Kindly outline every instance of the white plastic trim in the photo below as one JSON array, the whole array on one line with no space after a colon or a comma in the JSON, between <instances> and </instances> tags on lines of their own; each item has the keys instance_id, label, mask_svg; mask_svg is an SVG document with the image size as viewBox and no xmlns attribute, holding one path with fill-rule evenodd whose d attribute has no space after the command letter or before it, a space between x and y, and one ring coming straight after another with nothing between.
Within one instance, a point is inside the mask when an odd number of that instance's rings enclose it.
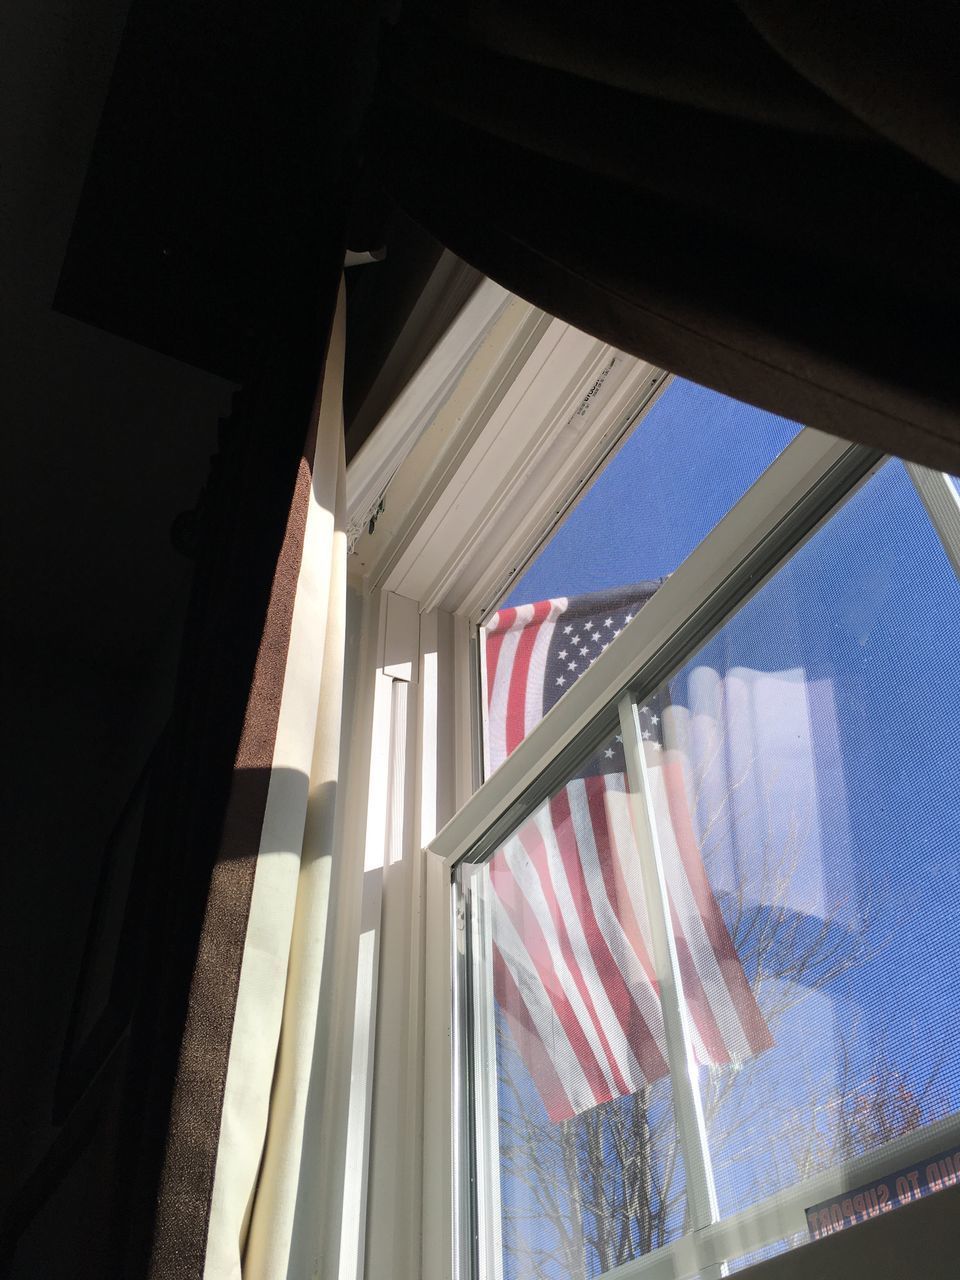
<instances>
[{"instance_id":1,"label":"white plastic trim","mask_svg":"<svg viewBox=\"0 0 960 1280\"><path fill-rule=\"evenodd\" d=\"M556 525L669 378L662 371L593 338L485 282L348 468L353 577L419 602L422 609L439 608L477 621L496 604L510 582Z\"/></svg>"},{"instance_id":2,"label":"white plastic trim","mask_svg":"<svg viewBox=\"0 0 960 1280\"><path fill-rule=\"evenodd\" d=\"M347 469L348 542L352 550L373 515L390 480L442 405L478 348L510 301L512 295L492 281L484 280L457 316L432 353L421 366L351 461Z\"/></svg>"}]
</instances>

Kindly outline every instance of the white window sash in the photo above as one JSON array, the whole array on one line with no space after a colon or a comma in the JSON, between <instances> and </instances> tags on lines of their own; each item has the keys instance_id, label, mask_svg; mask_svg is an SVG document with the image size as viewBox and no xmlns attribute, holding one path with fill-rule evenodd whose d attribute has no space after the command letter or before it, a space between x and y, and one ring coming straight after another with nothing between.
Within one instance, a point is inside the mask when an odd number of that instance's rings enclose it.
<instances>
[{"instance_id":1,"label":"white window sash","mask_svg":"<svg viewBox=\"0 0 960 1280\"><path fill-rule=\"evenodd\" d=\"M617 700L626 690L649 691L717 628L835 508L882 460L882 454L805 428L625 628L498 769L478 789L430 843L430 850L452 866L465 856L482 857L498 842L498 835L518 824L548 795L566 754L607 708L614 720Z\"/></svg>"},{"instance_id":2,"label":"white window sash","mask_svg":"<svg viewBox=\"0 0 960 1280\"><path fill-rule=\"evenodd\" d=\"M572 744L605 707L614 716L619 697L653 687L736 608L879 462L881 455L805 429L498 771L478 788L480 730L479 651L467 621L479 618L493 583L512 571L506 563L489 564L482 579L462 587L462 617L428 609L431 604L460 609L440 590L453 572L441 523L437 535L437 581L418 583L420 674L407 692L407 711L416 729L407 734L405 804L415 811L412 822L373 799L385 790L386 723L374 714L373 687L385 681L383 647L371 637L361 679L371 682L355 754L354 789L342 850L354 840L385 854L388 831L405 831L395 848L413 860L402 906L414 932L405 947L390 943L388 961L406 964L409 1005L394 1017L364 1016L353 1002L342 1005L336 1032L353 1034L338 1066L340 1095L351 1099L354 1141L343 1130L331 1169L347 1168L339 1194L355 1208L341 1219L340 1280L360 1280L365 1248L383 1258L391 1222L410 1214L416 1240L406 1237L394 1274L408 1280L476 1280L469 1268L479 1252L486 1266L481 1280L496 1280L497 1238L477 1241L472 1197L462 1171L474 1141L462 1095L464 1073L454 1067L461 1048L464 983L452 980L459 955L452 873L460 858L487 853L502 832L518 823L561 775ZM804 1208L960 1138L960 1125L954 1121L934 1125L718 1223L707 1192L697 1231L611 1275L620 1280L686 1276L806 1228ZM960 506L950 480L907 467L953 562L960 573ZM383 1121L376 1108L375 1060L381 1071L402 1070L413 1080L410 1115ZM385 551L381 563L398 565L376 580L384 590L367 590L367 632L386 628L385 597L399 586L403 547L397 560ZM365 1207L369 1177L394 1186L395 1210L372 1220ZM358 941L349 922L339 932L356 974ZM622 434L611 407L599 438L605 448ZM640 382L618 393L635 421L636 395L651 396ZM486 1088L487 1124L495 1126L496 1089ZM515 533L511 551L532 539L532 527ZM400 1151L385 1153L391 1128L400 1134ZM389 915L397 909L378 892L377 914ZM497 495L473 494L478 510ZM488 1194L497 1197L487 1168ZM682 1028L670 1037L682 1047Z\"/></svg>"},{"instance_id":3,"label":"white window sash","mask_svg":"<svg viewBox=\"0 0 960 1280\"><path fill-rule=\"evenodd\" d=\"M946 554L955 572L960 578L960 493L952 477L940 472L931 471L914 463L905 463L904 467L940 539Z\"/></svg>"},{"instance_id":4,"label":"white window sash","mask_svg":"<svg viewBox=\"0 0 960 1280\"><path fill-rule=\"evenodd\" d=\"M425 1080L437 1114L448 1107L449 1127L425 1163L432 1188L451 1188L446 1229L429 1210L439 1260L429 1279L488 1280L495 1272L478 1266L492 1248L486 1225L475 1221L476 1206L463 1173L483 1136L472 1131L463 1093L468 1079L463 1001L468 998L463 943L451 921L451 901L458 902L454 874L459 861L484 858L507 832L532 812L562 777L570 746L616 700L641 848L647 835L644 872L652 918L657 971L680 974L671 946L665 893L649 804L644 803L643 755L635 711L638 697L649 691L745 601L885 459L882 455L805 429L524 742L439 833L428 849L427 963L434 974L427 998L428 1055ZM745 1210L720 1220L694 1078L688 1029L684 1025L684 1002L678 986L664 1017L680 1137L692 1182L694 1226L688 1235L608 1273L612 1280L682 1280L688 1276L726 1275L726 1264L745 1254L807 1231L806 1209L960 1142L960 1115L945 1118L780 1191ZM956 571L960 574L960 498L950 477L907 464L907 471ZM832 1237L817 1250L817 1274L832 1274L826 1260ZM447 956L446 985L435 973Z\"/></svg>"}]
</instances>

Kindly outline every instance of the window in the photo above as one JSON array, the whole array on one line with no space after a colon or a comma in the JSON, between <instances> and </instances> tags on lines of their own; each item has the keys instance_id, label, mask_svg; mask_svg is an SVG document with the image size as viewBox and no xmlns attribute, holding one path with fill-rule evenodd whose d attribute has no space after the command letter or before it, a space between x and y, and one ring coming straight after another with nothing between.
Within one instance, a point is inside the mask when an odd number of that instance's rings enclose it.
<instances>
[{"instance_id":1,"label":"window","mask_svg":"<svg viewBox=\"0 0 960 1280\"><path fill-rule=\"evenodd\" d=\"M800 425L673 377L601 471L498 607L520 605L553 597L600 592L670 575L797 435Z\"/></svg>"},{"instance_id":2,"label":"window","mask_svg":"<svg viewBox=\"0 0 960 1280\"><path fill-rule=\"evenodd\" d=\"M354 951L355 994L330 1032L343 1047L345 1202L365 1225L351 1240L344 1211L339 1275L449 1276L452 1257L460 1280L542 1277L724 1275L877 1211L879 1185L893 1199L959 1146L960 1080L947 1052L956 1032L950 947L960 900L952 873L955 684L960 510L953 482L691 388L509 298L461 345L465 353L404 459L389 451L391 474L365 473L351 564L360 624L343 847L364 849L351 911L335 905L332 927ZM621 616L590 617L592 648L560 689L483 768L491 736L480 731L494 685L482 628L496 612L539 600L631 589L649 585ZM657 439L672 453L692 412L709 415L708 435L727 414L740 442L723 474L704 448L673 472L657 469ZM606 542L583 537L620 488L619 527L637 538L618 568ZM645 525L628 507L646 483L652 513ZM549 577L574 563L580 579Z\"/></svg>"},{"instance_id":3,"label":"window","mask_svg":"<svg viewBox=\"0 0 960 1280\"><path fill-rule=\"evenodd\" d=\"M709 533L801 429L798 425L680 379L672 379L579 499L482 629L481 657L484 694L484 772L497 768L527 732L606 648L657 587ZM544 660L551 670L539 693L526 678L528 670L540 674Z\"/></svg>"},{"instance_id":4,"label":"window","mask_svg":"<svg viewBox=\"0 0 960 1280\"><path fill-rule=\"evenodd\" d=\"M461 845L456 877L466 957L460 971L464 1076L474 1119L459 1158L473 1160L478 1263L481 1275L595 1276L632 1261L637 1276L665 1249L685 1250L692 1270L749 1261L881 1211L876 1191L906 1201L956 1176L951 1147L960 1144L960 1076L951 1060L956 1026L954 958L930 948L931 937L950 937L960 915L960 893L950 874L956 816L952 793L960 759L953 729L960 706L954 675L960 604L950 530L927 514L952 491L951 481L803 434L648 604L590 669L591 695L545 719L516 751L517 787L498 774L471 802L474 838L460 819L447 831ZM916 1164L917 1186L897 1171Z\"/></svg>"}]
</instances>

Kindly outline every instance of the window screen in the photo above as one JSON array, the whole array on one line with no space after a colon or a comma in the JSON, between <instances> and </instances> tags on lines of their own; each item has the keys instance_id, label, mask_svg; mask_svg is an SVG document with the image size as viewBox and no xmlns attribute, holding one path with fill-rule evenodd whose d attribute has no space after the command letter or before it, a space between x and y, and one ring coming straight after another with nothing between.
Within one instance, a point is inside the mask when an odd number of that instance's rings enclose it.
<instances>
[{"instance_id":1,"label":"window screen","mask_svg":"<svg viewBox=\"0 0 960 1280\"><path fill-rule=\"evenodd\" d=\"M873 474L669 679L633 702L632 731L621 721L493 853L459 873L471 929L466 994L472 1013L477 1118L475 1167L483 1169L480 1232L504 1277L594 1277L711 1224L732 1223L727 1262L733 1269L807 1238L805 1211L822 1197L825 1174L855 1186L858 1169L889 1170L893 1188L904 1151L940 1153L960 1135L960 1075L954 1047L960 1032L960 959L953 941L960 926L960 860L957 856L960 695L957 673L960 591L956 575L904 466L890 461ZM774 1205L788 1206L749 1252L735 1224ZM582 640L622 623L613 608L574 624ZM659 910L673 945L669 973L657 957L653 924ZM680 1033L667 1015L671 989L679 991Z\"/></svg>"},{"instance_id":2,"label":"window screen","mask_svg":"<svg viewBox=\"0 0 960 1280\"><path fill-rule=\"evenodd\" d=\"M684 766L690 819L717 902L771 1031L771 1049L735 1066L702 1069L700 1083L721 1213L727 1213L952 1114L960 1108L960 1073L951 1047L960 1033L960 958L946 942L960 923L960 864L957 859L960 687L957 677L960 594L957 579L903 466L887 463L663 688L668 748Z\"/></svg>"}]
</instances>

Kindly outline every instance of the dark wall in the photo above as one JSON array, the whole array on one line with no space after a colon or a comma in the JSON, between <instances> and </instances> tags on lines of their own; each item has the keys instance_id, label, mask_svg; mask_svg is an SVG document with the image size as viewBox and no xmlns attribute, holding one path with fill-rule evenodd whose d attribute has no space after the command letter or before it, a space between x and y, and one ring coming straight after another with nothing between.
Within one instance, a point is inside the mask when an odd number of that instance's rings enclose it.
<instances>
[{"instance_id":1,"label":"dark wall","mask_svg":"<svg viewBox=\"0 0 960 1280\"><path fill-rule=\"evenodd\" d=\"M31 1279L113 1275L105 1250L114 1200L112 1175L125 1077L121 1026L97 1047L82 1033L69 1044L74 1005L112 832L168 714L192 566L171 544L170 525L178 513L194 505L216 447L218 417L229 409L230 383L56 311L54 297L124 21L127 0L34 0L4 6L0 24L0 408L4 457L0 475L4 660L1 668L3 740L2 1039L0 1093L0 1203L5 1211L5 1260L13 1275ZM124 885L116 883L100 931L99 967L88 971L88 1031L109 994Z\"/></svg>"},{"instance_id":2,"label":"dark wall","mask_svg":"<svg viewBox=\"0 0 960 1280\"><path fill-rule=\"evenodd\" d=\"M196 938L275 557L322 354L325 318L346 240L355 248L373 248L390 221L375 190L349 205L362 152L359 129L372 74L376 13L355 5L292 0L15 0L0 17L0 195L3 467L4 727L3 1051L0 1097L0 1268L16 1278L139 1276L145 1271L154 1199ZM394 251L380 284L351 285L349 399L359 404L441 250L410 225L393 231Z\"/></svg>"}]
</instances>

